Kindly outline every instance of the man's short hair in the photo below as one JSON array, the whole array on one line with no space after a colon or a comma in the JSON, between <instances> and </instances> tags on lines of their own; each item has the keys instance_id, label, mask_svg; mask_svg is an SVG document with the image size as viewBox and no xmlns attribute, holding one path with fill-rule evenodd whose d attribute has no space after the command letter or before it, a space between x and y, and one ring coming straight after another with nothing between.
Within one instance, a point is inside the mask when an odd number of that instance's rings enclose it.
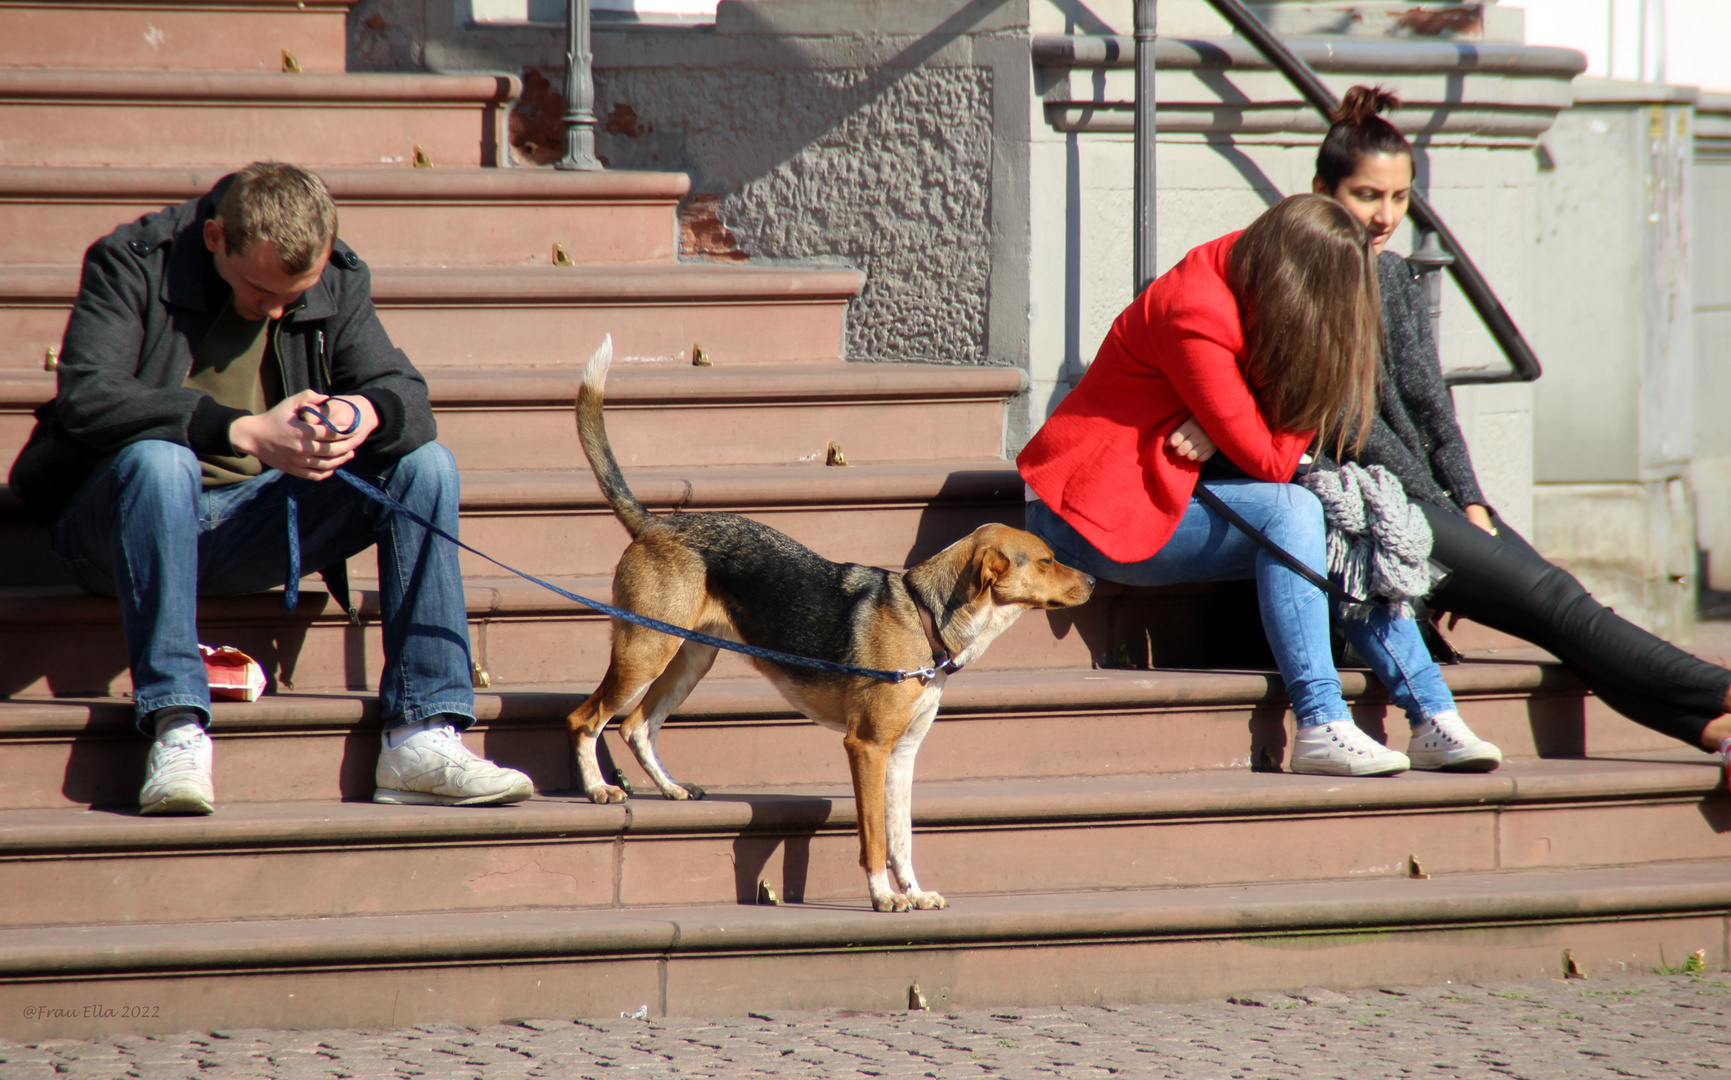
<instances>
[{"instance_id":1,"label":"man's short hair","mask_svg":"<svg viewBox=\"0 0 1731 1080\"><path fill-rule=\"evenodd\" d=\"M256 241L270 241L288 273L298 275L308 272L331 245L337 233L337 210L328 189L319 177L293 164L260 161L240 170L218 203L216 214L223 224L226 245L230 255L244 256Z\"/></svg>"}]
</instances>

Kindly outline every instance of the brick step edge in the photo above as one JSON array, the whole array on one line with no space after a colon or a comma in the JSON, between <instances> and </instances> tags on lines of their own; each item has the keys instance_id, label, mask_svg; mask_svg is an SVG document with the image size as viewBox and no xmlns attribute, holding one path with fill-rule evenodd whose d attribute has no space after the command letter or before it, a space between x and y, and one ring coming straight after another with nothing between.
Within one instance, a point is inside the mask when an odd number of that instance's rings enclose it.
<instances>
[{"instance_id":1,"label":"brick step edge","mask_svg":"<svg viewBox=\"0 0 1731 1080\"><path fill-rule=\"evenodd\" d=\"M596 805L577 793L543 795L505 811L459 814L363 803L312 802L225 804L211 817L148 818L132 813L73 809L0 811L0 858L97 854L208 853L229 850L371 847L383 844L461 844L708 834L853 833L857 823L851 790L831 785L760 790L711 789L705 800L680 802L639 794L625 804ZM1585 759L1522 761L1488 774L1413 773L1400 778L1362 779L1345 785L1332 778L1241 771L1039 780L980 780L916 783L912 803L918 828L1158 821L1166 825L1186 819L1321 817L1418 809L1430 810L1710 798L1718 787L1718 768L1705 757L1668 753Z\"/></svg>"},{"instance_id":2,"label":"brick step edge","mask_svg":"<svg viewBox=\"0 0 1731 1080\"><path fill-rule=\"evenodd\" d=\"M1054 668L965 671L950 677L941 706L941 716L1023 711L1084 713L1104 709L1135 708L1207 709L1215 706L1285 702L1278 673L1257 671ZM378 711L376 694L351 692L270 694L253 703L215 702L213 708L212 734L341 730L376 730ZM63 699L0 699L0 740L54 736L132 735L134 706L128 698ZM775 723L806 722L764 679L714 677L701 681L667 724L673 726L727 719ZM1466 662L1441 669L1451 690L1461 697L1584 693L1581 684L1557 663ZM475 694L479 730L562 727L565 716L589 696L591 686L547 686L510 691L500 688ZM1342 689L1352 701L1384 701L1387 694L1366 671L1342 671Z\"/></svg>"},{"instance_id":3,"label":"brick step edge","mask_svg":"<svg viewBox=\"0 0 1731 1080\"><path fill-rule=\"evenodd\" d=\"M591 172L531 168L443 167L431 169L323 166L315 167L340 207L374 202L474 200L488 205L500 202L612 203L625 202L675 205L690 189L688 174L607 170ZM132 199L170 204L202 197L216 180L231 170L216 168L93 168L0 165L0 201L27 200L60 203L88 200L110 203Z\"/></svg>"},{"instance_id":4,"label":"brick step edge","mask_svg":"<svg viewBox=\"0 0 1731 1080\"><path fill-rule=\"evenodd\" d=\"M1722 918L1731 908L1731 862L1721 860L1592 870L1473 874L1417 880L1385 879L973 897L942 911L888 915L845 904L761 906L727 905L666 909L529 911L0 929L0 982L107 975L259 973L572 960L779 953L897 951L915 947L963 948L1013 944L1128 943L1178 939L1375 933L1422 927L1493 927L1694 915Z\"/></svg>"},{"instance_id":5,"label":"brick step edge","mask_svg":"<svg viewBox=\"0 0 1731 1080\"><path fill-rule=\"evenodd\" d=\"M11 104L62 102L86 105L122 106L150 102L213 102L225 105L257 103L343 104L364 103L508 105L520 95L523 81L516 75L471 74L308 72L293 74L270 72L112 70L36 68L0 68L0 98Z\"/></svg>"},{"instance_id":6,"label":"brick step edge","mask_svg":"<svg viewBox=\"0 0 1731 1080\"><path fill-rule=\"evenodd\" d=\"M844 468L802 463L769 465L669 466L625 469L625 479L638 499L653 511L680 509L725 509L747 512L793 506L848 508L877 505L1001 503L1019 510L1023 503L1022 481L1013 463L991 458L864 463ZM466 513L524 510L605 510L607 505L589 469L464 470L462 476L461 510ZM23 514L23 504L8 486L0 486L0 516Z\"/></svg>"},{"instance_id":7,"label":"brick step edge","mask_svg":"<svg viewBox=\"0 0 1731 1080\"><path fill-rule=\"evenodd\" d=\"M586 306L616 303L776 302L780 303L845 302L858 293L865 279L860 271L842 268L769 268L678 263L645 265L636 263L620 265L537 266L527 267L482 265L441 268L410 266L372 266L371 296L383 311L401 305L432 304L456 308ZM0 305L33 307L45 304L71 304L78 296L80 269L77 265L0 264Z\"/></svg>"},{"instance_id":8,"label":"brick step edge","mask_svg":"<svg viewBox=\"0 0 1731 1080\"><path fill-rule=\"evenodd\" d=\"M621 407L685 406L708 403L771 403L1000 401L1027 388L1027 376L1018 368L926 364L822 362L794 364L775 363L701 368L682 364L621 361L612 368L605 393L608 409ZM545 364L490 367L438 367L426 372L433 408L549 404L570 408L583 379L580 364L551 362ZM53 372L0 372L0 409L31 409L54 396L57 386Z\"/></svg>"}]
</instances>

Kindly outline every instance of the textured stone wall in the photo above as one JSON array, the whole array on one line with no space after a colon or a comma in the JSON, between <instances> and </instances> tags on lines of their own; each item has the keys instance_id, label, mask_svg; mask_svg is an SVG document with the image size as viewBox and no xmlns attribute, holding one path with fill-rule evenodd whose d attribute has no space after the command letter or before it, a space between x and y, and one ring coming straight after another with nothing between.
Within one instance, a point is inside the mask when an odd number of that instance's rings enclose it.
<instances>
[{"instance_id":1,"label":"textured stone wall","mask_svg":"<svg viewBox=\"0 0 1731 1080\"><path fill-rule=\"evenodd\" d=\"M426 0L360 0L351 8L348 19L348 68L354 71L413 71L422 67L427 29Z\"/></svg>"},{"instance_id":2,"label":"textured stone wall","mask_svg":"<svg viewBox=\"0 0 1731 1080\"><path fill-rule=\"evenodd\" d=\"M909 5L915 22L888 28L866 48L846 38L821 59L762 31L760 12L739 12L728 29L663 37L597 32L598 152L610 168L689 172L694 186L682 210L682 258L749 264L848 265L864 271L867 284L849 308L845 352L849 360L954 363L1022 363L1021 341L991 341L994 243L992 232L994 73L990 62L929 62L971 19L928 38L926 22L943 20L950 7ZM465 27L450 0L360 0L349 20L351 70L508 70L524 75L525 93L511 119L512 153L519 164L544 165L559 157L562 71L556 58L562 30L542 27L477 30ZM922 62L898 65L887 60L917 42ZM829 28L856 21L845 12L818 21ZM778 18L802 15L773 7Z\"/></svg>"},{"instance_id":3,"label":"textured stone wall","mask_svg":"<svg viewBox=\"0 0 1731 1080\"><path fill-rule=\"evenodd\" d=\"M687 223L707 231L709 243L690 255L744 260L849 265L866 272L866 287L848 311L846 356L853 360L977 363L986 359L992 162L991 71L982 68L933 66L907 70L598 69L599 152L612 168L690 170L695 178Z\"/></svg>"}]
</instances>

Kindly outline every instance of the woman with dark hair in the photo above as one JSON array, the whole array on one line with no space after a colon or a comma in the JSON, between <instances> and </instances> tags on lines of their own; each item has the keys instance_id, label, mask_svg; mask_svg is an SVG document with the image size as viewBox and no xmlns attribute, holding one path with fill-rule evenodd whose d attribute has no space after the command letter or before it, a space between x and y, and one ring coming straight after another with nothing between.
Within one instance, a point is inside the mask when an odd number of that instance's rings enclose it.
<instances>
[{"instance_id":1,"label":"woman with dark hair","mask_svg":"<svg viewBox=\"0 0 1731 1080\"><path fill-rule=\"evenodd\" d=\"M1487 770L1500 764L1501 752L1469 731L1411 619L1388 606L1342 622L1346 634L1414 724L1407 755L1382 746L1358 729L1348 712L1332 660L1329 597L1194 496L1199 483L1273 541L1318 573L1326 573L1324 516L1317 497L1289 481L1315 443L1338 455L1363 443L1375 416L1380 341L1378 283L1367 231L1334 200L1311 194L1283 200L1243 230L1196 248L1139 296L1115 321L1089 370L1022 451L1017 464L1028 486L1027 527L1050 544L1063 562L1105 579L1138 586L1254 578L1263 622L1300 726L1289 761L1294 772L1384 776L1410 767ZM1208 475L1179 428L1205 433L1220 452Z\"/></svg>"},{"instance_id":2,"label":"woman with dark hair","mask_svg":"<svg viewBox=\"0 0 1731 1080\"><path fill-rule=\"evenodd\" d=\"M1400 478L1409 497L1424 511L1433 531L1433 558L1453 572L1427 601L1433 609L1450 612L1535 643L1556 656L1598 696L1623 716L1694 746L1719 753L1730 780L1731 776L1731 671L1706 662L1642 630L1598 603L1571 574L1548 562L1497 515L1479 487L1442 375L1417 277L1406 261L1382 247L1405 218L1414 172L1411 145L1380 113L1398 106L1393 94L1360 86L1349 91L1318 153L1314 192L1334 197L1368 229L1377 252L1385 346L1380 404L1366 440L1346 450L1346 460L1385 466Z\"/></svg>"}]
</instances>

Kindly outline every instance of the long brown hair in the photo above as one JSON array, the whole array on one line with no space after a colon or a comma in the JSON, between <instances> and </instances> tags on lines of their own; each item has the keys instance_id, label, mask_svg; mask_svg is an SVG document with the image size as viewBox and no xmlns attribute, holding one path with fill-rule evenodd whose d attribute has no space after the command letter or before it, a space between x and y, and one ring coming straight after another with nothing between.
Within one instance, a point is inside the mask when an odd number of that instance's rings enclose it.
<instances>
[{"instance_id":1,"label":"long brown hair","mask_svg":"<svg viewBox=\"0 0 1731 1080\"><path fill-rule=\"evenodd\" d=\"M1284 431L1316 431L1323 446L1339 457L1343 448L1362 446L1376 414L1381 348L1381 315L1377 271L1369 234L1343 206L1327 196L1310 194L1288 197L1260 215L1235 242L1229 258L1229 284L1238 303L1245 342L1243 372L1269 424Z\"/></svg>"}]
</instances>

